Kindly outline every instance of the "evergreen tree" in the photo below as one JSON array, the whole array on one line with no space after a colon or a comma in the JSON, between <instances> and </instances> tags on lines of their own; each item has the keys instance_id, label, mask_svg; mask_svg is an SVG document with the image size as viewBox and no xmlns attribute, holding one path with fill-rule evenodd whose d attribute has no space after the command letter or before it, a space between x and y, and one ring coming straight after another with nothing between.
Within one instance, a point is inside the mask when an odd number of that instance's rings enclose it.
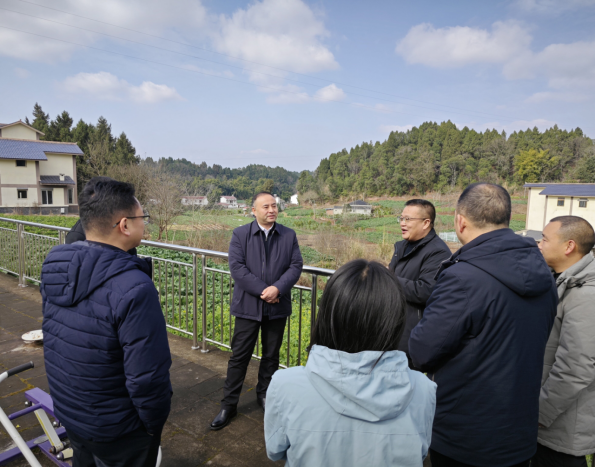
<instances>
[{"instance_id":1,"label":"evergreen tree","mask_svg":"<svg viewBox=\"0 0 596 467\"><path fill-rule=\"evenodd\" d=\"M47 133L50 119L49 114L44 113L42 107L36 102L34 106L33 113L34 118L31 126L39 131L43 132L44 134ZM45 140L46 138L41 137Z\"/></svg>"}]
</instances>

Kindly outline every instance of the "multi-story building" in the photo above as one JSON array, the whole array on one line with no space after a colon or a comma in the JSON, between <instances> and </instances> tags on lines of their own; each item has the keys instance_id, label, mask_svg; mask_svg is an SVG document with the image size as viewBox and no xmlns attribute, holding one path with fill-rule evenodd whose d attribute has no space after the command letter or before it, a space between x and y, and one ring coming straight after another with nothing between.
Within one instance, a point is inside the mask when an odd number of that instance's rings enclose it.
<instances>
[{"instance_id":1,"label":"multi-story building","mask_svg":"<svg viewBox=\"0 0 596 467\"><path fill-rule=\"evenodd\" d=\"M0 213L42 214L78 213L76 166L76 156L84 154L76 143L52 142L38 140L44 134L23 122L19 121L9 124L0 124Z\"/></svg>"}]
</instances>

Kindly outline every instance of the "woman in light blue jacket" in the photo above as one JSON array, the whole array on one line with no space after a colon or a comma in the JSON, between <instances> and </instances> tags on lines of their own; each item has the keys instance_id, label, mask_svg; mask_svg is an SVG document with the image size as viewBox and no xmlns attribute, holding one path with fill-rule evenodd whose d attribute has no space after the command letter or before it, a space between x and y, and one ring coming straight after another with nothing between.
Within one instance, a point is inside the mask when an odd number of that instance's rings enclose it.
<instances>
[{"instance_id":1,"label":"woman in light blue jacket","mask_svg":"<svg viewBox=\"0 0 596 467\"><path fill-rule=\"evenodd\" d=\"M329 280L322 297L306 366L276 371L267 392L265 418L265 437L268 457L273 460L286 460L286 467L422 466L430 444L435 405L436 385L421 373L409 369L406 356L403 352L396 350L405 324L405 298L397 279L380 263L356 260L341 267Z\"/></svg>"}]
</instances>

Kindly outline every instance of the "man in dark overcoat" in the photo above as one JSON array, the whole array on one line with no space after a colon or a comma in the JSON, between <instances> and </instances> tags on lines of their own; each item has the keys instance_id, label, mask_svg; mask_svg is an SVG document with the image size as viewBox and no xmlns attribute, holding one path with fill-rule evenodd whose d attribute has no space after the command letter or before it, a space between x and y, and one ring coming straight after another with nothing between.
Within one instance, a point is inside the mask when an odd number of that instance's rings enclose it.
<instances>
[{"instance_id":1,"label":"man in dark overcoat","mask_svg":"<svg viewBox=\"0 0 596 467\"><path fill-rule=\"evenodd\" d=\"M511 198L502 186L481 183L468 186L460 196L456 209L454 227L463 246L442 264L435 287L427 303L422 320L412 331L409 342L410 355L415 366L425 372L437 384L436 409L429 452L433 467L481 466L486 467L527 467L536 450L539 416L539 399L545 348L555 317L558 299L553 278L534 240L514 233L509 227L511 216Z\"/></svg>"},{"instance_id":2,"label":"man in dark overcoat","mask_svg":"<svg viewBox=\"0 0 596 467\"><path fill-rule=\"evenodd\" d=\"M407 301L406 320L406 325L400 341L398 349L406 353L410 368L412 368L412 363L409 356L408 343L411 331L422 318L422 314L436 281L435 277L443 261L448 260L451 255L450 249L446 244L436 233L434 229L436 214L435 207L431 202L421 199L413 199L406 202L405 207L399 218L403 240L395 243L394 254L390 263L389 268L396 276L402 287Z\"/></svg>"},{"instance_id":3,"label":"man in dark overcoat","mask_svg":"<svg viewBox=\"0 0 596 467\"><path fill-rule=\"evenodd\" d=\"M237 406L249 363L260 331L262 353L256 390L257 403L265 410L266 392L273 374L279 368L279 353L283 339L286 322L292 311L291 290L298 280L302 270L303 263L295 231L277 223L278 207L274 197L269 192L261 192L254 196L252 211L256 220L234 230L229 249L229 261L230 271L235 283L230 312L236 318L233 338L231 343L232 353L229 362L220 412L211 423L211 430L218 430L226 426L237 413Z\"/></svg>"}]
</instances>

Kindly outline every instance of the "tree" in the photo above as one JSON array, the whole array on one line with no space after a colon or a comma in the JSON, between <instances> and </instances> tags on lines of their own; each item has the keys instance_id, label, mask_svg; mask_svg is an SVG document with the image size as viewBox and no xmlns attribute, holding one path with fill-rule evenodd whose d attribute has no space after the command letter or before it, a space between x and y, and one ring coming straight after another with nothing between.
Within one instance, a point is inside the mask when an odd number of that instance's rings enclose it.
<instances>
[{"instance_id":1,"label":"tree","mask_svg":"<svg viewBox=\"0 0 596 467\"><path fill-rule=\"evenodd\" d=\"M316 202L320 199L320 195L315 191L313 190L309 190L301 195L300 198L310 203L313 209L313 219L316 219Z\"/></svg>"},{"instance_id":2,"label":"tree","mask_svg":"<svg viewBox=\"0 0 596 467\"><path fill-rule=\"evenodd\" d=\"M116 165L121 165L138 164L140 159L136 154L135 148L129 140L123 131L115 142L114 152L112 159L112 163Z\"/></svg>"},{"instance_id":3,"label":"tree","mask_svg":"<svg viewBox=\"0 0 596 467\"><path fill-rule=\"evenodd\" d=\"M43 132L44 134L47 133L50 120L50 116L44 112L41 106L36 102L34 106L33 113L34 118L31 126L39 131Z\"/></svg>"},{"instance_id":4,"label":"tree","mask_svg":"<svg viewBox=\"0 0 596 467\"><path fill-rule=\"evenodd\" d=\"M257 186L255 190L255 193L262 192L260 191L265 191L271 193L273 192L274 187L275 183L274 180L270 179L260 179Z\"/></svg>"},{"instance_id":5,"label":"tree","mask_svg":"<svg viewBox=\"0 0 596 467\"><path fill-rule=\"evenodd\" d=\"M560 158L549 155L549 151L531 149L526 151L520 151L515 158L515 173L518 179L523 183L528 183L545 182L549 177L552 168L558 164Z\"/></svg>"},{"instance_id":6,"label":"tree","mask_svg":"<svg viewBox=\"0 0 596 467\"><path fill-rule=\"evenodd\" d=\"M174 219L183 212L183 207L181 203L182 193L180 180L176 177L164 171L162 167L158 167L153 169L149 172L150 176L147 188L147 192L148 200L146 204L151 216L151 221L158 225L158 241L161 240L164 233L167 241L169 228L170 228Z\"/></svg>"}]
</instances>

